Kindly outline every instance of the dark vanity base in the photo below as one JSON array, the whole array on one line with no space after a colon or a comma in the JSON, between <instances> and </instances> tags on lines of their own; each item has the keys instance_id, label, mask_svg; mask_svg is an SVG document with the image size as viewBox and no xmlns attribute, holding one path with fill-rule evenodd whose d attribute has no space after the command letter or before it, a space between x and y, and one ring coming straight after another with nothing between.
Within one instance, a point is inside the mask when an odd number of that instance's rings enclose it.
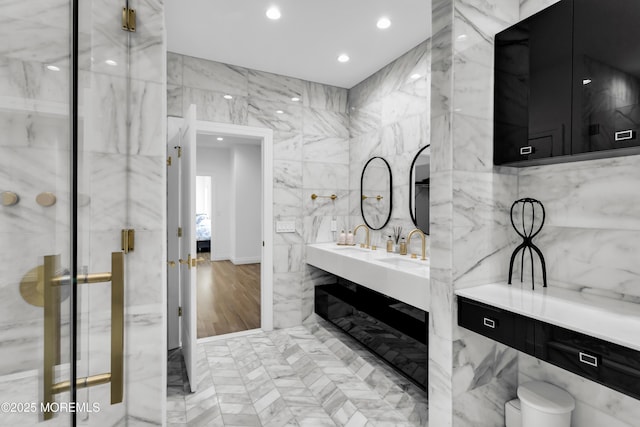
<instances>
[{"instance_id":1,"label":"dark vanity base","mask_svg":"<svg viewBox=\"0 0 640 427\"><path fill-rule=\"evenodd\" d=\"M315 312L338 327L358 341L383 360L422 389L426 391L428 377L427 373L428 359L428 313L356 284L350 282L345 284L340 283L315 287Z\"/></svg>"},{"instance_id":2,"label":"dark vanity base","mask_svg":"<svg viewBox=\"0 0 640 427\"><path fill-rule=\"evenodd\" d=\"M640 400L640 351L628 348L555 325L531 318L463 297L458 297L458 325L581 376L632 397Z\"/></svg>"}]
</instances>

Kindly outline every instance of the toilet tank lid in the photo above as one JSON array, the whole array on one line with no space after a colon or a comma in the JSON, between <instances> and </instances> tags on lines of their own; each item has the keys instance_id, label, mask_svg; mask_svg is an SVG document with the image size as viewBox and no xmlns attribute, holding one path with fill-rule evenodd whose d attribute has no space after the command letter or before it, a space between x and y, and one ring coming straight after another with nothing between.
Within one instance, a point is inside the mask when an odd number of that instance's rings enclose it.
<instances>
[{"instance_id":1,"label":"toilet tank lid","mask_svg":"<svg viewBox=\"0 0 640 427\"><path fill-rule=\"evenodd\" d=\"M572 411L575 407L575 400L568 392L554 385L545 382L537 381L532 381L524 384L518 387L517 394L523 404L526 404L536 409L546 413L564 413Z\"/></svg>"}]
</instances>

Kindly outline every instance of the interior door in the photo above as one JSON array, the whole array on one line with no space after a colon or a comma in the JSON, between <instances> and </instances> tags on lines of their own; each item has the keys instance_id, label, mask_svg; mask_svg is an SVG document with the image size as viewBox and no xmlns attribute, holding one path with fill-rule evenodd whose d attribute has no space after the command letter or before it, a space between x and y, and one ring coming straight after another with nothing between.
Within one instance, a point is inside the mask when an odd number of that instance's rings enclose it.
<instances>
[{"instance_id":1,"label":"interior door","mask_svg":"<svg viewBox=\"0 0 640 427\"><path fill-rule=\"evenodd\" d=\"M195 226L196 214L195 210L196 142L196 105L191 105L185 115L180 133L181 137L180 145L181 149L180 164L180 187L179 196L180 222L182 229L182 236L180 240L180 286L182 311L181 324L181 347L192 393L196 391L196 337L197 329L196 306L196 274L195 269L197 265Z\"/></svg>"},{"instance_id":2,"label":"interior door","mask_svg":"<svg viewBox=\"0 0 640 427\"><path fill-rule=\"evenodd\" d=\"M180 256L180 242L179 231L180 227L179 216L180 205L179 201L180 169L180 160L178 156L181 134L181 119L170 117L167 122L167 154L169 158L167 165L167 258L168 262L167 269L167 344L168 350L180 347L180 330L179 317L180 295L180 269L176 267Z\"/></svg>"}]
</instances>

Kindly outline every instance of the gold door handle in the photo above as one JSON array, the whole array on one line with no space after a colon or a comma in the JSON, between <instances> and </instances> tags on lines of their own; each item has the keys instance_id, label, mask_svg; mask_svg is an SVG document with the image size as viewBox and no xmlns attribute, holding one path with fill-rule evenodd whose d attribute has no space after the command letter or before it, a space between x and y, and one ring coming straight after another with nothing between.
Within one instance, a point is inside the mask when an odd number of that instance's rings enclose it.
<instances>
[{"instance_id":1,"label":"gold door handle","mask_svg":"<svg viewBox=\"0 0 640 427\"><path fill-rule=\"evenodd\" d=\"M176 262L174 261L167 261L167 263L170 267L174 267L176 266Z\"/></svg>"},{"instance_id":2,"label":"gold door handle","mask_svg":"<svg viewBox=\"0 0 640 427\"><path fill-rule=\"evenodd\" d=\"M111 272L82 275L76 277L76 284L88 283L111 282L111 372L75 379L76 388L84 388L96 385L110 383L111 387L111 404L121 403L123 400L124 372L123 368L124 348L124 252L113 252L111 258ZM60 255L45 256L43 269L44 279L44 341L43 404L50 408L54 402L54 395L71 390L71 381L66 381L55 383L55 366L60 363L60 293L61 287L71 284L74 278L68 275L64 276L57 276L55 272L59 271ZM51 419L55 413L50 410L42 412L45 420Z\"/></svg>"},{"instance_id":3,"label":"gold door handle","mask_svg":"<svg viewBox=\"0 0 640 427\"><path fill-rule=\"evenodd\" d=\"M188 254L188 258L186 260L182 259L179 259L179 263L181 264L185 264L190 270L192 267L196 267L197 260L194 258L192 258L190 254Z\"/></svg>"}]
</instances>

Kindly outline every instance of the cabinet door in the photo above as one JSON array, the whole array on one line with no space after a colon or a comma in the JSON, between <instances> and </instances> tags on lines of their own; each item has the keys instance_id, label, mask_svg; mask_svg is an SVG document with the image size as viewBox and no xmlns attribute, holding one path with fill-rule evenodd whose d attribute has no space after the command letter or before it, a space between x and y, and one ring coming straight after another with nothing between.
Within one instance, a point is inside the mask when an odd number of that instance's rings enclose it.
<instances>
[{"instance_id":1,"label":"cabinet door","mask_svg":"<svg viewBox=\"0 0 640 427\"><path fill-rule=\"evenodd\" d=\"M640 43L640 2L627 0L580 0L575 3L574 20L574 36L573 131L572 150L573 154L631 147L640 145L637 133L640 126Z\"/></svg>"},{"instance_id":2,"label":"cabinet door","mask_svg":"<svg viewBox=\"0 0 640 427\"><path fill-rule=\"evenodd\" d=\"M495 46L494 160L495 164L522 162L570 154L571 106L572 48L572 0L564 0L496 35Z\"/></svg>"}]
</instances>

